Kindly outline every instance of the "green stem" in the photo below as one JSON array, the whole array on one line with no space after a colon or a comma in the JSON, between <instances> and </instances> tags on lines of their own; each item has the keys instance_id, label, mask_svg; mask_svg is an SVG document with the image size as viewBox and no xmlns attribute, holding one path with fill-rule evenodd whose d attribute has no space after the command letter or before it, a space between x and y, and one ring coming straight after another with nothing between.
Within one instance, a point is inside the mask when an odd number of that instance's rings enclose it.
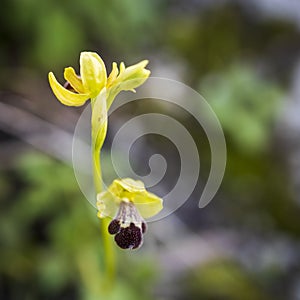
<instances>
[{"instance_id":1,"label":"green stem","mask_svg":"<svg viewBox=\"0 0 300 300\"><path fill-rule=\"evenodd\" d=\"M102 192L102 177L101 166L100 153L100 149L97 149L94 144L93 147L92 151L93 163L93 167L94 179L95 189L97 194L101 192Z\"/></svg>"},{"instance_id":2,"label":"green stem","mask_svg":"<svg viewBox=\"0 0 300 300\"><path fill-rule=\"evenodd\" d=\"M110 220L109 218L104 218L101 222L101 229L102 233L104 250L105 254L106 271L105 284L106 289L110 289L113 284L115 277L115 257L114 246L112 241L112 237L109 234L107 229L109 224Z\"/></svg>"},{"instance_id":3,"label":"green stem","mask_svg":"<svg viewBox=\"0 0 300 300\"><path fill-rule=\"evenodd\" d=\"M109 218L105 218L101 220L101 230L103 242L104 252L105 274L103 283L105 290L109 290L114 280L115 274L115 260L114 249L112 239L108 232L108 227L110 220ZM94 181L96 192L97 194L102 192L102 178L101 165L100 154L102 143L100 145L96 145L95 141L99 132L96 129L96 137L93 133L95 133L93 126L93 121L91 125L92 126L92 149L93 169ZM95 101L98 99L92 99L92 115L93 113L93 109L95 105Z\"/></svg>"}]
</instances>

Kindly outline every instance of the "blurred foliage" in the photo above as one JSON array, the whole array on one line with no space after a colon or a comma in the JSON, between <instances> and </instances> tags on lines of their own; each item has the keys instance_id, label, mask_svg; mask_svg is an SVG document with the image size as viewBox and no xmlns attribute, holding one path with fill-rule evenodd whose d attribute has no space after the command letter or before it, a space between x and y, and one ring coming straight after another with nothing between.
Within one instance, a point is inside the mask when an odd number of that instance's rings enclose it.
<instances>
[{"instance_id":1,"label":"blurred foliage","mask_svg":"<svg viewBox=\"0 0 300 300\"><path fill-rule=\"evenodd\" d=\"M228 225L250 228L255 231L268 232L274 230L282 230L289 234L300 236L300 223L297 216L300 212L299 205L294 201L291 184L284 158L280 148L276 143L274 135L274 128L284 104L284 92L276 82L268 81L262 74L258 74L253 67L235 64L223 72L210 75L200 81L199 91L204 95L216 114L223 128L227 143L227 164L223 187L231 201L230 208L224 199L220 200L220 207ZM245 210L249 213L244 214Z\"/></svg>"},{"instance_id":2,"label":"blurred foliage","mask_svg":"<svg viewBox=\"0 0 300 300\"><path fill-rule=\"evenodd\" d=\"M283 91L274 83L269 82L257 74L253 68L239 65L234 65L225 72L202 80L200 86L200 92L204 95L216 114L221 124L223 129L228 135L233 143L238 147L241 152L255 153L266 149L270 144L270 140L275 122L283 99Z\"/></svg>"},{"instance_id":3,"label":"blurred foliage","mask_svg":"<svg viewBox=\"0 0 300 300\"><path fill-rule=\"evenodd\" d=\"M237 2L222 5L198 6L201 1L93 0L40 1L28 0L2 0L0 24L0 65L1 69L0 82L2 87L4 79L12 81L8 71L15 75L15 68L26 68L31 72L41 74L76 63L80 50L97 50L108 64L113 60L122 60L131 63L151 56L161 62L166 58L173 64L182 64L186 74L177 74L205 96L217 114L224 129L228 148L228 157L225 177L218 198L201 212L195 207L192 212L183 209L176 212L187 224L199 228L233 229L241 235L247 232L255 236L283 237L287 239L300 238L300 209L291 190L291 181L286 164L286 153L274 135L274 123L281 108L286 87L300 53L300 30L289 20L269 18ZM152 284L158 276L156 269L158 263L144 255L126 255L119 250L118 281L111 296L105 298L99 288L102 265L102 248L96 213L80 193L71 168L44 156L35 153L21 158L10 170L0 172L0 299L7 299L151 299ZM235 300L241 299L262 300L274 299L278 285L273 271L266 275L272 295L267 297L257 274L250 274L245 266L240 266L237 262L217 260L194 268L187 278L179 277L186 289L182 299ZM203 130L188 116L182 115L182 123L189 129L201 151L201 169L209 170L210 154ZM281 294L291 295L287 290L299 277L299 265L295 264L292 270L286 269L281 276L288 284L282 288ZM108 183L115 174L106 168L110 164L104 160L103 164ZM160 147L165 147L165 141L161 140ZM197 188L201 194L202 181ZM29 88L35 88L34 82Z\"/></svg>"},{"instance_id":4,"label":"blurred foliage","mask_svg":"<svg viewBox=\"0 0 300 300\"><path fill-rule=\"evenodd\" d=\"M216 261L209 262L194 270L194 272L189 274L186 280L186 294L189 296L182 299L204 299L223 300L227 299L234 300L262 300L275 299L268 296L263 292L261 287L254 277L247 273L247 271L233 261L220 261L216 260Z\"/></svg>"},{"instance_id":5,"label":"blurred foliage","mask_svg":"<svg viewBox=\"0 0 300 300\"><path fill-rule=\"evenodd\" d=\"M295 201L289 173L284 161L278 149L271 149L267 152L259 155L246 155L240 152L229 144L228 151L226 173L223 183L223 189L227 192L228 199L219 199L220 208L223 214L223 221L227 224L234 227L238 225L240 229L250 229L253 233L274 234L278 229L278 233L284 233L291 236L299 237L300 233L300 221L298 217L300 210L299 204ZM227 205L230 198L230 207Z\"/></svg>"},{"instance_id":6,"label":"blurred foliage","mask_svg":"<svg viewBox=\"0 0 300 300\"><path fill-rule=\"evenodd\" d=\"M99 289L101 277L101 263L102 249L98 219L96 217L96 212L88 203L80 193L71 168L41 155L35 153L23 157L18 161L9 181L2 174L0 184L2 198L1 202L0 229L1 242L0 255L0 282L5 283L5 288L0 294L2 299L57 299L61 297L68 299L98 299L102 296L106 299L140 299L141 294L145 300L149 297L149 286L155 275L152 262L143 256L143 263L136 257L134 262L120 251L120 269L125 275L122 280L118 280L112 295L104 295ZM18 189L9 188L11 184L17 184ZM133 272L128 273L128 264Z\"/></svg>"},{"instance_id":7,"label":"blurred foliage","mask_svg":"<svg viewBox=\"0 0 300 300\"><path fill-rule=\"evenodd\" d=\"M171 51L181 59L184 58L188 66L188 74L186 80L190 83L195 84L200 77L211 72L222 71L237 61L241 60L252 63L258 61L267 69L269 74L287 82L291 77L291 70L294 66L294 61L299 56L300 50L300 35L298 30L295 25L288 20L284 20L273 18L264 18L234 1L229 2L227 5L213 5L209 8L203 9L195 9L191 6L189 12L183 14L179 9L166 23L166 42L169 46Z\"/></svg>"},{"instance_id":8,"label":"blurred foliage","mask_svg":"<svg viewBox=\"0 0 300 300\"><path fill-rule=\"evenodd\" d=\"M138 61L139 50L133 45L147 46L148 37L153 33L153 26L157 17L156 2L144 0L139 1L133 0L116 1L102 0L46 1L39 2L34 0L2 0L1 7L3 13L0 20L0 37L1 41L0 54L0 66L15 66L20 65L47 71L54 66L58 68L69 65L78 58L78 53L83 50L93 50L101 47L101 54L107 62L106 57L109 53L112 57L128 57Z\"/></svg>"}]
</instances>

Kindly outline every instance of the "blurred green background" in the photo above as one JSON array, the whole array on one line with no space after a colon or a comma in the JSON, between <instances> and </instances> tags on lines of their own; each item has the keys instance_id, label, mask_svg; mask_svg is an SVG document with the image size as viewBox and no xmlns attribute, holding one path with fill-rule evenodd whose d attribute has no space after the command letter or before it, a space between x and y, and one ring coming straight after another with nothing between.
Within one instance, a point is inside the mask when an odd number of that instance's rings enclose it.
<instances>
[{"instance_id":1,"label":"blurred green background","mask_svg":"<svg viewBox=\"0 0 300 300\"><path fill-rule=\"evenodd\" d=\"M152 0L106 0L66 1L2 0L0 26L0 299L172 299L235 300L300 299L300 102L300 2L289 0L257 0L251 1L227 0ZM71 167L71 149L72 133L83 108L66 108L56 101L47 83L47 72L53 70L62 81L63 67L78 66L79 53L84 50L97 51L109 67L113 61L124 61L128 66L142 59L150 59L149 68L154 76L169 77L186 83L203 95L211 105L220 120L226 137L228 154L226 171L223 183L215 199L204 209L198 209L197 205L210 164L209 149L203 133L183 111L176 117L189 128L201 152L201 162L204 172L192 196L175 214L150 225L143 248L137 252L126 252L116 249L118 271L113 293L105 297L100 287L103 251L96 212L80 192ZM121 113L127 115L145 113L148 109L138 105ZM159 150L167 147L164 140L154 139ZM104 154L104 161L108 157L110 132ZM153 102L150 109L162 110ZM148 163L140 161L142 170Z\"/></svg>"}]
</instances>

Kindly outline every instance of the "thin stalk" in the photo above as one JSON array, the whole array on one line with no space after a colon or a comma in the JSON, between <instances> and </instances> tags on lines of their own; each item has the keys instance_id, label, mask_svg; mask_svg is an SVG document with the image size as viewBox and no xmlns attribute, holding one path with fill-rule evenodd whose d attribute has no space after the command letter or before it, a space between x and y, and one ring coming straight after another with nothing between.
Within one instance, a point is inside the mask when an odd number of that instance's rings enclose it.
<instances>
[{"instance_id":1,"label":"thin stalk","mask_svg":"<svg viewBox=\"0 0 300 300\"><path fill-rule=\"evenodd\" d=\"M93 145L92 153L93 161L93 173L95 188L97 194L101 192L102 192L102 177L101 166L100 153L100 149L95 148L95 145Z\"/></svg>"},{"instance_id":2,"label":"thin stalk","mask_svg":"<svg viewBox=\"0 0 300 300\"><path fill-rule=\"evenodd\" d=\"M100 224L104 250L104 255L105 273L103 285L106 290L109 290L114 280L115 274L115 256L114 249L111 236L109 234L107 229L110 221L109 218L102 219ZM92 123L92 149L93 169L94 181L96 192L97 194L102 192L102 179L101 164L100 153L102 144L98 148L95 144L95 138L93 135L93 121ZM92 110L93 110L96 99L92 100Z\"/></svg>"}]
</instances>

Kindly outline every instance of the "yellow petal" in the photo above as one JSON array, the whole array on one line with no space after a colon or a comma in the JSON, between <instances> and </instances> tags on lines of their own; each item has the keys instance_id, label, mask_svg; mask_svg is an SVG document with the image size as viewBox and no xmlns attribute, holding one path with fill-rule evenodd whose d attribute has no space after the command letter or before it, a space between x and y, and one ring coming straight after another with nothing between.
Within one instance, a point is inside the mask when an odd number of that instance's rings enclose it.
<instances>
[{"instance_id":1,"label":"yellow petal","mask_svg":"<svg viewBox=\"0 0 300 300\"><path fill-rule=\"evenodd\" d=\"M82 52L80 56L80 73L85 91L89 91L92 98L96 97L100 92L102 88L106 86L107 78L106 69L104 63L98 54L91 52Z\"/></svg>"},{"instance_id":2,"label":"yellow petal","mask_svg":"<svg viewBox=\"0 0 300 300\"><path fill-rule=\"evenodd\" d=\"M74 93L64 88L56 79L53 73L51 71L48 75L49 82L52 90L55 95L60 102L65 105L70 106L80 106L84 104L89 98L89 95L85 94L80 94Z\"/></svg>"},{"instance_id":3,"label":"yellow petal","mask_svg":"<svg viewBox=\"0 0 300 300\"><path fill-rule=\"evenodd\" d=\"M120 65L120 74L124 72L126 68L124 62L121 62Z\"/></svg>"},{"instance_id":4,"label":"yellow petal","mask_svg":"<svg viewBox=\"0 0 300 300\"><path fill-rule=\"evenodd\" d=\"M97 196L97 201L96 205L98 210L97 216L100 218L111 217L112 219L115 215L118 209L118 204L115 202L114 197L110 192L106 191L105 192L99 193Z\"/></svg>"},{"instance_id":5,"label":"yellow petal","mask_svg":"<svg viewBox=\"0 0 300 300\"><path fill-rule=\"evenodd\" d=\"M114 180L110 186L108 191L114 200L117 205L123 200L128 200L134 203L143 218L149 218L157 214L163 207L163 200L157 196L147 191L142 181L136 180L129 178L119 179Z\"/></svg>"},{"instance_id":6,"label":"yellow petal","mask_svg":"<svg viewBox=\"0 0 300 300\"><path fill-rule=\"evenodd\" d=\"M125 198L131 201L135 195L135 193L145 191L145 189L144 184L140 181L136 181L129 178L125 178L127 179L118 179L114 180L112 184L110 185L109 190L115 197L119 199L123 199Z\"/></svg>"},{"instance_id":7,"label":"yellow petal","mask_svg":"<svg viewBox=\"0 0 300 300\"><path fill-rule=\"evenodd\" d=\"M107 88L112 84L115 79L116 79L119 72L117 65L117 63L113 62L112 69L112 70L107 80Z\"/></svg>"},{"instance_id":8,"label":"yellow petal","mask_svg":"<svg viewBox=\"0 0 300 300\"><path fill-rule=\"evenodd\" d=\"M155 215L161 211L163 207L163 200L157 196L149 192L145 191L146 192L136 194L132 202L134 203L142 217L145 218L149 218Z\"/></svg>"},{"instance_id":9,"label":"yellow petal","mask_svg":"<svg viewBox=\"0 0 300 300\"><path fill-rule=\"evenodd\" d=\"M141 77L145 77L147 74L149 77L150 71L145 69L146 65L150 62L148 60L144 60L140 62L125 69L123 74L121 75L124 77L123 80L129 80L133 78Z\"/></svg>"},{"instance_id":10,"label":"yellow petal","mask_svg":"<svg viewBox=\"0 0 300 300\"><path fill-rule=\"evenodd\" d=\"M151 72L145 68L148 63L148 59L136 64L126 68L123 62L120 65L120 71L118 77L114 81L110 83L110 87L108 88L107 107L109 108L115 98L119 92L123 90L128 91L134 91L134 89L144 83L149 76Z\"/></svg>"},{"instance_id":11,"label":"yellow petal","mask_svg":"<svg viewBox=\"0 0 300 300\"><path fill-rule=\"evenodd\" d=\"M70 84L74 89L77 92L83 94L85 93L83 86L82 81L77 75L72 67L67 67L69 68L65 68L64 73L64 77Z\"/></svg>"},{"instance_id":12,"label":"yellow petal","mask_svg":"<svg viewBox=\"0 0 300 300\"><path fill-rule=\"evenodd\" d=\"M143 182L139 180L134 180L130 178L125 178L123 179L118 179L114 180L114 185L118 186L117 187L117 188L121 188L131 193L145 191L145 187Z\"/></svg>"}]
</instances>

